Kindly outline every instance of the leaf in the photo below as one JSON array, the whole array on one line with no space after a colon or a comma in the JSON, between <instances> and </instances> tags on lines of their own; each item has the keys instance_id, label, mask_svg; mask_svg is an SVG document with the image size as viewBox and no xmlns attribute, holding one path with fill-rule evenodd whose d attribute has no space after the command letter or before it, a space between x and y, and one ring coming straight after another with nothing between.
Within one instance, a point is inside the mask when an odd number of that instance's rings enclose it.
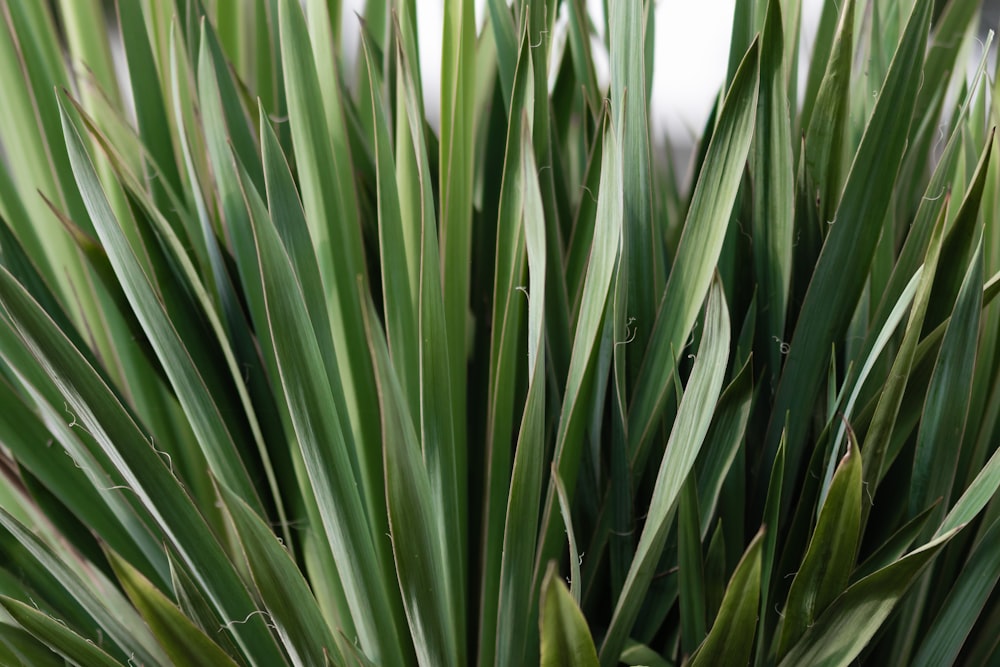
<instances>
[{"instance_id":1,"label":"leaf","mask_svg":"<svg viewBox=\"0 0 1000 667\"><path fill-rule=\"evenodd\" d=\"M140 612L173 664L190 665L194 667L236 667L237 663L203 632L171 601L125 560L110 552L106 552L117 577L132 602Z\"/></svg>"},{"instance_id":2,"label":"leaf","mask_svg":"<svg viewBox=\"0 0 1000 667\"><path fill-rule=\"evenodd\" d=\"M420 436L432 487L438 489L434 499L443 517L449 563L446 567L452 579L452 598L449 606L457 635L462 638L467 632L467 602L463 595L468 575L468 519L470 511L463 499L469 497L469 481L464 473L466 454L460 446L459 434L464 430L466 414L458 412L462 402L455 398L463 387L452 387L451 352L448 344L438 236L432 178L423 131L424 124L415 51L408 56L401 47L398 58L397 99L397 114L396 175L401 195L401 214L407 226L417 235L419 264L418 323L420 330L418 346L420 357Z\"/></svg>"},{"instance_id":3,"label":"leaf","mask_svg":"<svg viewBox=\"0 0 1000 667\"><path fill-rule=\"evenodd\" d=\"M191 426L215 475L262 512L261 502L218 403L211 390L219 388L204 373L214 371L210 364L207 368L196 364L190 346L182 338L178 329L184 330L182 323L172 319L164 304L164 297L158 293L112 211L94 170L93 165L65 108L61 105L64 135L76 179L92 221L130 303L170 379Z\"/></svg>"},{"instance_id":4,"label":"leaf","mask_svg":"<svg viewBox=\"0 0 1000 667\"><path fill-rule=\"evenodd\" d=\"M294 664L317 665L332 657L336 662L342 662L343 658L330 627L325 619L308 584L288 552L265 523L243 501L223 487L219 488L237 534L239 547L266 610L266 620L275 628L287 652L293 659Z\"/></svg>"},{"instance_id":5,"label":"leaf","mask_svg":"<svg viewBox=\"0 0 1000 667\"><path fill-rule=\"evenodd\" d=\"M875 338L860 370L852 380L854 384L847 401L838 401L843 404L840 423L837 427L820 494L820 503L825 497L834 473L837 457L842 447L843 441L848 429L848 420L853 419L856 402L866 381L892 337L911 304L920 284L920 279L925 267L920 267L913 276L889 315L884 325ZM922 302L912 309L913 314L921 314L926 303Z\"/></svg>"},{"instance_id":6,"label":"leaf","mask_svg":"<svg viewBox=\"0 0 1000 667\"><path fill-rule=\"evenodd\" d=\"M865 438L863 453L864 483L871 489L878 489L883 473L891 462L886 460L892 435L913 366L933 284L938 267L948 208L947 203L943 208L932 231L920 277L907 325L888 378L879 396L874 415ZM864 507L863 516L866 521L870 508Z\"/></svg>"},{"instance_id":7,"label":"leaf","mask_svg":"<svg viewBox=\"0 0 1000 667\"><path fill-rule=\"evenodd\" d=\"M24 603L5 596L0 596L0 605L26 630L67 659L77 664L89 667L122 667L122 663L118 662L90 641L85 639L55 619Z\"/></svg>"},{"instance_id":8,"label":"leaf","mask_svg":"<svg viewBox=\"0 0 1000 667\"><path fill-rule=\"evenodd\" d=\"M928 565L960 528L942 534L942 535L892 564L855 583L836 599L783 658L778 667L795 667L799 665L817 665L845 667L851 663L876 633L910 585L923 573Z\"/></svg>"},{"instance_id":9,"label":"leaf","mask_svg":"<svg viewBox=\"0 0 1000 667\"><path fill-rule=\"evenodd\" d=\"M911 663L912 667L934 667L938 665L955 664L963 645L977 622L1000 577L1000 522L994 521L962 566L947 598L928 629L922 636L920 647Z\"/></svg>"},{"instance_id":10,"label":"leaf","mask_svg":"<svg viewBox=\"0 0 1000 667\"><path fill-rule=\"evenodd\" d=\"M220 617L227 619L243 618L256 607L239 579L228 556L224 552L199 511L157 450L114 393L47 316L5 269L0 269L0 303L33 355L55 382L70 409L124 481L123 488L133 493L180 556ZM251 618L248 622L231 630L234 638L253 665L280 664L281 654L269 633L261 632L260 618ZM60 415L53 408L36 402L39 408Z\"/></svg>"},{"instance_id":11,"label":"leaf","mask_svg":"<svg viewBox=\"0 0 1000 667\"><path fill-rule=\"evenodd\" d=\"M784 424L785 414L789 412L786 481L794 481L799 475L804 441L811 417L811 409L801 410L796 406L814 406L822 386L816 382L828 360L830 342L843 336L860 297L891 200L890 196L905 149L913 103L919 89L921 66L926 45L931 1L918 0L914 8L854 160L830 231L805 296L776 395L765 441L764 465L769 466L773 460Z\"/></svg>"},{"instance_id":12,"label":"leaf","mask_svg":"<svg viewBox=\"0 0 1000 667\"><path fill-rule=\"evenodd\" d=\"M646 74L645 51L648 26L646 4L640 0L620 0L607 5L609 30L611 115L615 121L621 153L623 211L629 223L623 235L625 250L629 259L626 268L630 309L640 323L633 344L637 352L628 358L629 378L634 376L654 329L649 326L656 318L656 298L662 289L665 272L662 241L653 220L648 108L646 92ZM726 205L726 193L724 187L717 193L722 207ZM695 290L691 295L697 309L702 295ZM711 272L714 263L708 254L705 270ZM739 143L735 141L734 152L739 154Z\"/></svg>"},{"instance_id":13,"label":"leaf","mask_svg":"<svg viewBox=\"0 0 1000 667\"><path fill-rule=\"evenodd\" d=\"M174 126L168 121L165 106L141 3L116 0L115 5L118 15L129 78L130 93L135 105L137 123L143 144L149 152L149 158L158 166L158 172L166 183L150 178L150 187L159 206L166 207L169 203L164 193L164 188L169 187L176 191L180 191L180 182L171 137Z\"/></svg>"},{"instance_id":14,"label":"leaf","mask_svg":"<svg viewBox=\"0 0 1000 667\"><path fill-rule=\"evenodd\" d=\"M697 483L693 474L689 474L680 492L678 500L677 540L678 544L679 591L682 651L689 653L702 643L707 631L706 620L706 593L705 566L702 555L703 547L701 537Z\"/></svg>"},{"instance_id":15,"label":"leaf","mask_svg":"<svg viewBox=\"0 0 1000 667\"><path fill-rule=\"evenodd\" d=\"M348 413L340 416L354 436L362 472L361 485L366 504L374 508L383 507L382 464L374 410L378 403L375 391L370 357L357 351L367 349L362 323L364 309L359 297L358 280L367 285L367 279L355 193L351 177L351 158L346 146L333 140L341 135L331 130L323 105L316 65L309 47L311 43L301 8L295 0L280 0L278 4L282 59L290 125L303 206L327 299L330 326Z\"/></svg>"},{"instance_id":16,"label":"leaf","mask_svg":"<svg viewBox=\"0 0 1000 667\"><path fill-rule=\"evenodd\" d=\"M750 543L729 582L718 614L707 637L691 657L689 665L695 667L722 665L745 665L750 660L757 623L758 606L761 587L761 563L765 532L762 528Z\"/></svg>"},{"instance_id":17,"label":"leaf","mask_svg":"<svg viewBox=\"0 0 1000 667\"><path fill-rule=\"evenodd\" d=\"M679 246L662 299L641 371L635 384L628 416L628 436L633 462L643 460L644 450L666 403L672 370L693 325L712 280L749 150L757 103L758 79L757 47L755 42L745 56L729 90L695 189Z\"/></svg>"},{"instance_id":18,"label":"leaf","mask_svg":"<svg viewBox=\"0 0 1000 667\"><path fill-rule=\"evenodd\" d=\"M793 163L787 77L783 52L785 44L780 0L768 0L761 43L761 90L759 94L753 157L753 249L754 271L758 289L758 302L765 316L757 320L761 328L759 339L766 345L763 362L767 364L774 382L780 376L782 357L780 342L784 339L786 311L791 278L794 213L794 197L795 174Z\"/></svg>"},{"instance_id":19,"label":"leaf","mask_svg":"<svg viewBox=\"0 0 1000 667\"><path fill-rule=\"evenodd\" d=\"M436 511L432 489L412 420L406 410L406 400L397 375L390 363L381 332L369 328L369 336L375 361L383 418L385 477L390 533L398 581L414 647L420 664L428 667L436 665L459 664L459 642L453 617L449 612L449 603L455 593L450 588L443 548L445 544L443 517ZM366 322L366 327L373 327L376 315L372 312Z\"/></svg>"},{"instance_id":20,"label":"leaf","mask_svg":"<svg viewBox=\"0 0 1000 667\"><path fill-rule=\"evenodd\" d=\"M777 546L777 529L780 525L780 512L783 483L785 440L781 440L772 470L764 507L762 528L765 532L762 546L760 584L760 605L758 631L760 636L755 654L756 664L761 664L768 652L770 639L773 635L775 609L772 609L771 596L773 590L772 579L775 567L779 564Z\"/></svg>"},{"instance_id":21,"label":"leaf","mask_svg":"<svg viewBox=\"0 0 1000 667\"><path fill-rule=\"evenodd\" d=\"M164 658L155 641L136 613L127 605L127 601L103 574L86 572L85 568L73 568L70 562L62 558L4 509L0 509L0 535L13 544L4 548L10 569L29 581L37 577L30 574L33 570L58 583L60 589L58 597L47 595L54 611L65 610L67 620L91 638L91 632L98 637L105 633L110 642L109 650L137 654L140 659L153 662ZM11 558L10 553L14 543L23 549L24 558ZM83 630L83 622L88 627ZM69 609L75 612L70 616Z\"/></svg>"},{"instance_id":22,"label":"leaf","mask_svg":"<svg viewBox=\"0 0 1000 667\"><path fill-rule=\"evenodd\" d=\"M753 368L749 359L723 392L713 415L710 428L696 464L697 495L701 509L700 518L700 534L703 539L711 528L720 493L737 453L744 441L753 401Z\"/></svg>"},{"instance_id":23,"label":"leaf","mask_svg":"<svg viewBox=\"0 0 1000 667\"><path fill-rule=\"evenodd\" d=\"M603 134L603 147L594 235L584 279L568 374L565 385L552 458L569 501L573 499L583 453L584 430L592 410L587 394L587 387L593 377L600 377L596 361L600 351L599 335L606 325L613 285L619 277L622 252L624 217L621 184L622 174L616 134L612 120L607 116ZM542 522L542 559L554 558L563 542L558 520L554 520L556 496L553 480L549 485Z\"/></svg>"},{"instance_id":24,"label":"leaf","mask_svg":"<svg viewBox=\"0 0 1000 667\"><path fill-rule=\"evenodd\" d=\"M472 232L474 156L476 45L475 7L472 0L445 0L441 56L440 102L441 126L439 161L441 266L445 318L450 356L451 386L455 388L456 413L463 416L466 412L466 395L457 389L466 386L466 346L469 305L470 265ZM459 432L456 436L458 442L465 442L464 434ZM523 109L519 104L510 108Z\"/></svg>"},{"instance_id":25,"label":"leaf","mask_svg":"<svg viewBox=\"0 0 1000 667\"><path fill-rule=\"evenodd\" d=\"M517 384L518 373L523 369L523 324L525 300L517 288L522 284L527 261L523 222L522 125L530 119L534 101L533 69L530 64L530 51L526 33L521 34L521 53L515 75L512 108L524 110L511 116L507 128L502 178L498 201L491 312L493 325L490 337L488 390L486 424L486 450L484 461L486 471L483 525L483 572L482 613L479 626L479 661L488 663L495 661L497 617L503 542L512 460L511 444L515 441L515 423L520 396ZM452 326L447 320L447 340L451 340ZM464 385L452 383L457 390Z\"/></svg>"},{"instance_id":26,"label":"leaf","mask_svg":"<svg viewBox=\"0 0 1000 667\"><path fill-rule=\"evenodd\" d=\"M527 121L522 123L521 145L522 217L529 270L528 311L528 364L529 384L513 463L505 524L500 584L497 637L497 663L515 665L524 663L525 644L533 603L533 580L538 532L537 528L544 469L545 445L545 290L547 270L544 221L541 195Z\"/></svg>"},{"instance_id":27,"label":"leaf","mask_svg":"<svg viewBox=\"0 0 1000 667\"><path fill-rule=\"evenodd\" d=\"M28 632L20 628L0 622L0 663L12 667L65 667L65 660Z\"/></svg>"},{"instance_id":28,"label":"leaf","mask_svg":"<svg viewBox=\"0 0 1000 667\"><path fill-rule=\"evenodd\" d=\"M850 449L841 461L835 474L801 566L793 580L784 611L784 620L780 630L777 653L779 659L783 657L847 585L854 562L860 536L862 477L861 455L852 432L849 431Z\"/></svg>"},{"instance_id":29,"label":"leaf","mask_svg":"<svg viewBox=\"0 0 1000 667\"><path fill-rule=\"evenodd\" d=\"M401 660L399 638L386 584L378 558L358 479L348 451L355 441L338 410L330 378L318 369L324 368L321 351L306 307L302 287L294 273L289 255L269 218L254 221L254 232L274 353L295 436L318 508L324 533L338 568L338 573L365 653L377 661L397 662Z\"/></svg>"},{"instance_id":30,"label":"leaf","mask_svg":"<svg viewBox=\"0 0 1000 667\"><path fill-rule=\"evenodd\" d=\"M954 443L961 443L964 435L975 364L982 306L983 262L981 241L966 272L959 296L944 336L925 402L914 456L913 469L909 489L909 515L913 517L938 497L950 498L958 463L959 449Z\"/></svg>"},{"instance_id":31,"label":"leaf","mask_svg":"<svg viewBox=\"0 0 1000 667\"><path fill-rule=\"evenodd\" d=\"M540 665L544 667L561 667L572 664L576 667L595 667L599 664L594 644L587 626L586 620L559 576L555 562L549 564L543 582L540 607L541 660Z\"/></svg>"},{"instance_id":32,"label":"leaf","mask_svg":"<svg viewBox=\"0 0 1000 667\"><path fill-rule=\"evenodd\" d=\"M710 425L712 414L722 388L728 357L730 338L729 318L721 283L715 280L707 301L703 338L660 465L643 531L623 589L618 599L608 632L601 646L602 665L613 665L618 658L628 634L637 618L665 544L683 482L692 468Z\"/></svg>"},{"instance_id":33,"label":"leaf","mask_svg":"<svg viewBox=\"0 0 1000 667\"><path fill-rule=\"evenodd\" d=\"M859 564L851 574L851 584L889 565L902 557L923 532L935 507L931 505L916 517L908 521L894 533L873 553L863 562Z\"/></svg>"}]
</instances>

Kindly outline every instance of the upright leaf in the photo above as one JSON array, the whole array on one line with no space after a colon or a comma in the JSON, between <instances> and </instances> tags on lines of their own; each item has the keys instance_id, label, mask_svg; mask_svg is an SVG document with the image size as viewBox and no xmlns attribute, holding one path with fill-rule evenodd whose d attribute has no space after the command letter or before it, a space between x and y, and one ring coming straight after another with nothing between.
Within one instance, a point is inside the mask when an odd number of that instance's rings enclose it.
<instances>
[{"instance_id":1,"label":"upright leaf","mask_svg":"<svg viewBox=\"0 0 1000 667\"><path fill-rule=\"evenodd\" d=\"M566 665L572 665L582 667L595 667L599 664L596 651L584 616L561 580L555 563L550 563L543 581L540 624L541 644L541 666L546 667L560 667Z\"/></svg>"},{"instance_id":2,"label":"upright leaf","mask_svg":"<svg viewBox=\"0 0 1000 667\"><path fill-rule=\"evenodd\" d=\"M786 482L798 478L804 450L803 443L822 384L816 382L828 360L830 341L840 339L845 332L861 294L891 200L890 196L906 146L910 116L920 83L921 68L927 41L931 4L930 0L917 0L857 152L834 219L805 296L776 395L765 443L765 467L773 461L787 412L790 416L788 427Z\"/></svg>"},{"instance_id":3,"label":"upright leaf","mask_svg":"<svg viewBox=\"0 0 1000 667\"><path fill-rule=\"evenodd\" d=\"M749 663L756 629L759 599L761 588L762 549L765 532L762 528L751 542L734 572L728 585L717 617L704 641L692 655L689 664L693 667L720 665L740 665Z\"/></svg>"},{"instance_id":4,"label":"upright leaf","mask_svg":"<svg viewBox=\"0 0 1000 667\"><path fill-rule=\"evenodd\" d=\"M694 464L709 427L713 410L721 391L727 363L730 339L729 319L721 284L716 280L712 285L706 307L704 334L690 379L683 396L657 477L646 522L639 540L638 547L600 652L602 665L615 665L640 610L665 544L683 482Z\"/></svg>"}]
</instances>

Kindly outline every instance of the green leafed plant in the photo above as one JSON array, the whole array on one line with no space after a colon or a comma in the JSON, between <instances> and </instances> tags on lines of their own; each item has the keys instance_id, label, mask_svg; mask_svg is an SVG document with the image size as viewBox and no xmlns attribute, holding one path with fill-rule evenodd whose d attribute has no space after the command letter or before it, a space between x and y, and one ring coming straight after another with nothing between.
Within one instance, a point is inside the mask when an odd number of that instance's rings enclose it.
<instances>
[{"instance_id":1,"label":"green leafed plant","mask_svg":"<svg viewBox=\"0 0 1000 667\"><path fill-rule=\"evenodd\" d=\"M488 1L478 21L473 0L445 0L442 43L420 42L416 0L370 0L359 18L335 0L0 0L0 458L0 664L20 666L289 665L707 665L992 664L1000 659L1000 499L1000 174L993 127L1000 117L990 58L976 50L981 4L974 0L826 0L811 51L800 54L802 4L796 0L736 0L727 80L686 167L651 132L653 0L515 2ZM441 72L420 69L426 50L441 50Z\"/></svg>"}]
</instances>

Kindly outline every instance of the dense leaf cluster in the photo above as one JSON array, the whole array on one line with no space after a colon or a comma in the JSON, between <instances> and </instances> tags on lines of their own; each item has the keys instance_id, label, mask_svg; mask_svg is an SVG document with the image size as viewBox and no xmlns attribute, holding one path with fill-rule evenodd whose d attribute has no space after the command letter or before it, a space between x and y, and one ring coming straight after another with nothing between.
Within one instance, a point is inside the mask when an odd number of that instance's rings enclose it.
<instances>
[{"instance_id":1,"label":"dense leaf cluster","mask_svg":"<svg viewBox=\"0 0 1000 667\"><path fill-rule=\"evenodd\" d=\"M0 664L28 666L220 665L706 665L991 664L998 659L1000 554L1000 314L1000 174L992 127L999 113L988 55L974 56L980 6L976 0L827 0L810 57L800 60L800 1L737 0L727 81L693 156L689 191L664 148L650 139L651 56L655 39L651 0L612 0L594 17L583 0L489 2L478 30L472 0L445 0L440 58L439 132L427 124L414 0L370 0L362 22L342 20L339 0L0 0L0 147ZM359 52L344 53L345 33L360 31Z\"/></svg>"}]
</instances>

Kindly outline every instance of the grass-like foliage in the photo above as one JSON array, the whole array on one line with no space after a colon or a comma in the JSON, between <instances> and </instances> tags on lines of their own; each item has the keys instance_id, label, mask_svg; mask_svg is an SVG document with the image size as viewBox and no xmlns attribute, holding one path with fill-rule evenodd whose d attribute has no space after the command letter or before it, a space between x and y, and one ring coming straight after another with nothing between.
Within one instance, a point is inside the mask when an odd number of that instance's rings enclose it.
<instances>
[{"instance_id":1,"label":"grass-like foliage","mask_svg":"<svg viewBox=\"0 0 1000 667\"><path fill-rule=\"evenodd\" d=\"M0 664L15 666L544 665L757 666L997 664L1000 629L1000 454L1000 199L1000 168L992 128L1000 113L987 55L975 71L980 3L975 0L826 0L811 55L800 60L798 0L737 0L727 80L693 155L689 180L650 136L652 1L609 0L605 17L588 15L584 0L486 2L485 26L477 27L473 0L445 0L441 52L439 132L426 119L414 0L372 0L361 19L343 19L339 0L0 0L0 476ZM361 35L356 55L343 53L347 34Z\"/></svg>"}]
</instances>

